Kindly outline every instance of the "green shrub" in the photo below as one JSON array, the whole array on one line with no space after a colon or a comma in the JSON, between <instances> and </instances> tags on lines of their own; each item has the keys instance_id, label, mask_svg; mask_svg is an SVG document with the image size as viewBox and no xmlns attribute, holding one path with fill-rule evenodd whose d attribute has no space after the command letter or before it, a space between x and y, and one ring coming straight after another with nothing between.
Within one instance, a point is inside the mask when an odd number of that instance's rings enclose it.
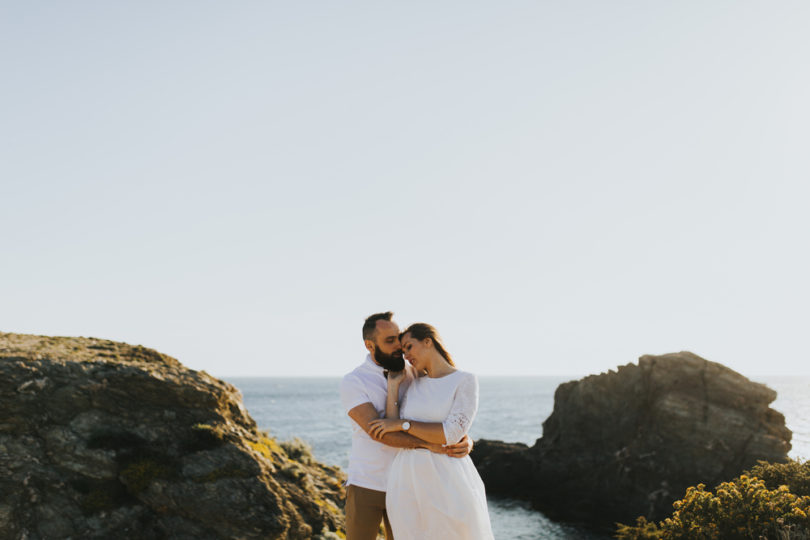
<instances>
[{"instance_id":1,"label":"green shrub","mask_svg":"<svg viewBox=\"0 0 810 540\"><path fill-rule=\"evenodd\" d=\"M279 444L289 458L297 461L305 465L311 465L314 461L311 448L306 442L296 436L295 438L289 441L284 441Z\"/></svg>"},{"instance_id":2,"label":"green shrub","mask_svg":"<svg viewBox=\"0 0 810 540\"><path fill-rule=\"evenodd\" d=\"M782 485L787 485L791 493L802 496L810 496L810 460L803 463L797 460L791 460L786 463L770 463L761 461L745 474L762 479L769 489L775 489Z\"/></svg>"},{"instance_id":3,"label":"green shrub","mask_svg":"<svg viewBox=\"0 0 810 540\"><path fill-rule=\"evenodd\" d=\"M675 510L672 516L656 524L640 517L634 526L618 524L616 538L623 540L644 540L653 539L676 540L698 539L703 540L794 540L807 539L810 535L810 495L791 493L790 485L806 486L807 463L792 462L793 464L773 464L761 463L752 470L766 474L772 482L786 481L778 485L768 483L757 477L744 474L730 482L721 483L714 492L706 490L703 484L688 488L685 497L673 504Z\"/></svg>"},{"instance_id":4,"label":"green shrub","mask_svg":"<svg viewBox=\"0 0 810 540\"><path fill-rule=\"evenodd\" d=\"M307 476L307 471L298 463L293 462L291 463L286 463L280 468L280 472L285 476L293 480L299 481Z\"/></svg>"}]
</instances>

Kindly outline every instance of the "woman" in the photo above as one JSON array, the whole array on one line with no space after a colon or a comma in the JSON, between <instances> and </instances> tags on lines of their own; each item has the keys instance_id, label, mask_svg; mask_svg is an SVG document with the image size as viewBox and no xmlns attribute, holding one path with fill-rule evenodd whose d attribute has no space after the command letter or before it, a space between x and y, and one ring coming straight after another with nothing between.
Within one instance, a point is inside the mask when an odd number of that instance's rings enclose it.
<instances>
[{"instance_id":1,"label":"woman","mask_svg":"<svg viewBox=\"0 0 810 540\"><path fill-rule=\"evenodd\" d=\"M390 470L386 493L386 509L396 540L457 539L462 540L493 539L487 508L484 486L469 456L459 459L421 449L399 450ZM404 356L421 376L410 383L400 406L396 401L402 376L391 372L388 377L386 418L370 422L371 434L378 438L390 431L405 431L428 442L450 444L458 442L468 431L477 410L478 384L474 375L457 369L434 327L424 323L415 323L400 335Z\"/></svg>"}]
</instances>

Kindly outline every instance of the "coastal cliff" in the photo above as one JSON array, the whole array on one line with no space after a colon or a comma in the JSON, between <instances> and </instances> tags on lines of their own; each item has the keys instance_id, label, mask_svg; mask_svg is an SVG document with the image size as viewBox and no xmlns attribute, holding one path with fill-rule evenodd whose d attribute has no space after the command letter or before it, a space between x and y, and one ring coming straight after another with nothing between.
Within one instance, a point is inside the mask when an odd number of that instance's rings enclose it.
<instances>
[{"instance_id":1,"label":"coastal cliff","mask_svg":"<svg viewBox=\"0 0 810 540\"><path fill-rule=\"evenodd\" d=\"M688 352L665 355L640 357L638 364L628 364L613 371L562 384L556 389L554 411L543 424L543 436L532 446L484 440L477 441L472 457L490 493L528 499L539 509L554 518L611 527L615 522L633 522L638 515L657 520L671 514L673 501L682 497L687 487L701 483L712 486L736 476L759 461L786 462L792 433L786 428L783 415L768 406L776 397L776 392L725 367Z\"/></svg>"},{"instance_id":2,"label":"coastal cliff","mask_svg":"<svg viewBox=\"0 0 810 540\"><path fill-rule=\"evenodd\" d=\"M144 347L93 338L66 338L0 333L0 538L50 539L55 538L255 538L270 539L335 537L343 528L342 502L344 474L338 468L317 463L300 442L279 442L258 430L243 406L240 394L232 385L184 367L175 359Z\"/></svg>"}]
</instances>

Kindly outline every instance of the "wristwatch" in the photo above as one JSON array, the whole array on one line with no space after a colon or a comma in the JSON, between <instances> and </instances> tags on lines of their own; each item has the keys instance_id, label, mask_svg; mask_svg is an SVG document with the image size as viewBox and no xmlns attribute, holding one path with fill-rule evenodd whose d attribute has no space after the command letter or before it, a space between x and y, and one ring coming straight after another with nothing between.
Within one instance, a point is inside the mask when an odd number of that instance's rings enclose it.
<instances>
[{"instance_id":1,"label":"wristwatch","mask_svg":"<svg viewBox=\"0 0 810 540\"><path fill-rule=\"evenodd\" d=\"M403 431L407 431L410 429L411 425L409 421L404 421L401 425L401 427Z\"/></svg>"}]
</instances>

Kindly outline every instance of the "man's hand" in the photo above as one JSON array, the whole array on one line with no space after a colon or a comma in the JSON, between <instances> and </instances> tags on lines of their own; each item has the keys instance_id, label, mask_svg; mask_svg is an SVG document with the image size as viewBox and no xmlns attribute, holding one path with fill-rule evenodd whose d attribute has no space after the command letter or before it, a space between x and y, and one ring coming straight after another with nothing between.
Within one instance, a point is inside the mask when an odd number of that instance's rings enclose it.
<instances>
[{"instance_id":1,"label":"man's hand","mask_svg":"<svg viewBox=\"0 0 810 540\"><path fill-rule=\"evenodd\" d=\"M443 447L445 454L451 457L461 458L470 454L473 448L473 440L466 435L459 442L453 445L446 445Z\"/></svg>"}]
</instances>

